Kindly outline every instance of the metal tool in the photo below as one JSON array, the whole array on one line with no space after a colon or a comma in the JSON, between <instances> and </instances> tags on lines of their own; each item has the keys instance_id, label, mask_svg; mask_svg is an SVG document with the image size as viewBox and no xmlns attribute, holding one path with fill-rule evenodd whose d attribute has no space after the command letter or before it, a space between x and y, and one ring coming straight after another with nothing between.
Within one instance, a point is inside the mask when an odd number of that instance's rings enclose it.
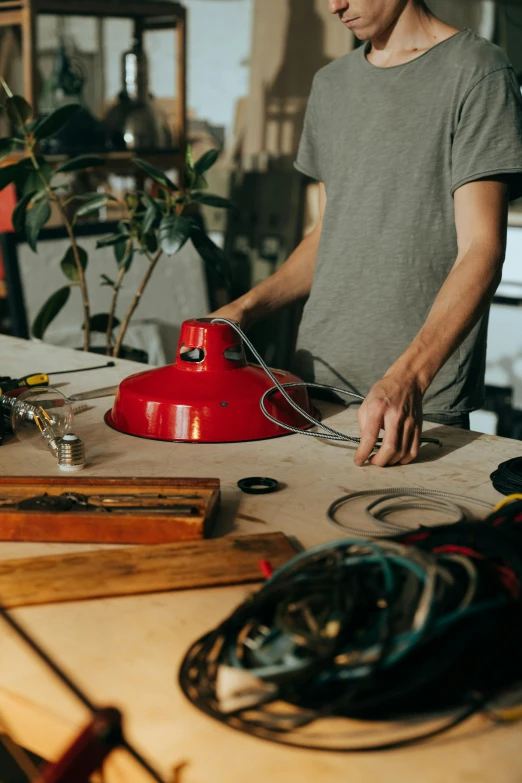
<instances>
[{"instance_id":1,"label":"metal tool","mask_svg":"<svg viewBox=\"0 0 522 783\"><path fill-rule=\"evenodd\" d=\"M49 386L49 376L44 373L37 373L18 378L12 378L8 376L0 377L0 393L4 394L7 392L28 387L45 386Z\"/></svg>"},{"instance_id":2,"label":"metal tool","mask_svg":"<svg viewBox=\"0 0 522 783\"><path fill-rule=\"evenodd\" d=\"M84 392L71 395L68 397L69 401L74 402L94 399L108 396L112 396L116 394L119 386L115 386L105 387L100 389Z\"/></svg>"},{"instance_id":3,"label":"metal tool","mask_svg":"<svg viewBox=\"0 0 522 783\"><path fill-rule=\"evenodd\" d=\"M70 512L93 511L112 514L116 513L151 514L162 514L171 512L179 516L193 516L199 513L198 508L188 504L172 503L170 498L162 498L163 502L158 498L153 505L141 503L137 505L136 501L141 500L141 496L135 496L134 504L108 505L106 500L112 500L118 496L89 496L78 493L71 492L58 495L43 495L29 498L13 503L12 507L25 511ZM9 507L9 504L1 503L4 508ZM131 496L123 496L127 502Z\"/></svg>"}]
</instances>

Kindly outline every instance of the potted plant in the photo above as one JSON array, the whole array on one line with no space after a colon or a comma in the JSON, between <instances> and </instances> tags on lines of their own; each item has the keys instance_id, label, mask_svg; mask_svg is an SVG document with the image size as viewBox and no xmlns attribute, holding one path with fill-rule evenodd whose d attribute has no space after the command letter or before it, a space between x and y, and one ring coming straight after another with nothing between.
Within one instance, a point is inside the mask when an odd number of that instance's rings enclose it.
<instances>
[{"instance_id":1,"label":"potted plant","mask_svg":"<svg viewBox=\"0 0 522 783\"><path fill-rule=\"evenodd\" d=\"M16 131L12 137L0 139L0 160L17 153L17 160L0 167L0 190L13 182L20 196L12 216L14 230L24 234L31 249L36 253L39 234L49 219L52 205L58 210L70 243L60 265L66 283L55 291L41 307L31 327L32 336L41 339L49 325L65 305L74 290L81 302L83 327L83 350L90 350L92 332L105 332L105 352L112 357L121 356L126 332L149 281L161 259L176 254L190 238L206 265L228 284L229 268L225 254L210 238L194 211L198 204L229 209L232 205L228 200L207 192L206 172L216 163L219 153L212 149L195 162L189 145L187 150L182 182L178 186L160 170L140 158L133 161L155 184L155 196L142 190L127 194L123 201L110 193L89 193L79 196L72 194L69 185L60 183L59 175L91 169L105 164L103 158L92 155L81 155L70 159L53 169L47 158L39 153L39 143L59 132L79 108L77 104L64 105L43 118L34 118L33 109L22 96L13 95L2 79L7 98L3 107ZM97 241L97 248L113 246L116 273L112 276L101 274L101 284L112 289L107 312L92 314L85 272L89 261L87 252L78 242L75 231L78 220L95 213L110 201L118 202L125 211L116 232ZM149 262L128 311L119 318L117 314L119 292L134 259L140 253Z\"/></svg>"}]
</instances>

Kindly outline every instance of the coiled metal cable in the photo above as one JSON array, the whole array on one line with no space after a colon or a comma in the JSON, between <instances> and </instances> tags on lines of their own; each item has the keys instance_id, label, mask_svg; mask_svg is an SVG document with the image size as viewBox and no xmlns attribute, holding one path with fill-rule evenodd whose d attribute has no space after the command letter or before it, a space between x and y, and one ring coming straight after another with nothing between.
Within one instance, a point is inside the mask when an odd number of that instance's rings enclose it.
<instances>
[{"instance_id":1,"label":"coiled metal cable","mask_svg":"<svg viewBox=\"0 0 522 783\"><path fill-rule=\"evenodd\" d=\"M234 329L251 352L261 367L275 385L265 392L260 401L260 407L264 414L269 420L288 431L307 436L337 441L359 444L360 438L347 435L319 421L300 407L285 390L298 387L324 390L354 398L360 401L364 401L365 397L341 388L321 384L300 382L281 384L238 324L228 319L222 318L213 318L211 323L223 323ZM280 392L289 405L312 425L318 428L323 432L315 432L308 430L303 430L282 422L271 415L266 408L266 403L269 397L276 391ZM422 438L420 443L429 443L441 446L441 441L434 438ZM383 439L378 439L377 444L381 443Z\"/></svg>"},{"instance_id":2,"label":"coiled metal cable","mask_svg":"<svg viewBox=\"0 0 522 783\"><path fill-rule=\"evenodd\" d=\"M453 501L475 504L492 510L491 504L482 500L440 490L398 487L392 488L355 491L339 498L332 503L327 512L328 520L344 533L372 538L388 538L394 535L414 532L415 528L408 527L392 522L384 518L387 514L401 510L427 510L442 513L449 512L456 515L455 524L464 521L466 517L462 508ZM364 509L368 518L384 527L383 531L373 531L363 530L346 525L337 518L336 514L341 507L359 497L379 497ZM422 499L417 501L413 500L397 503L398 498L417 498ZM449 524L446 518L442 524Z\"/></svg>"}]
</instances>

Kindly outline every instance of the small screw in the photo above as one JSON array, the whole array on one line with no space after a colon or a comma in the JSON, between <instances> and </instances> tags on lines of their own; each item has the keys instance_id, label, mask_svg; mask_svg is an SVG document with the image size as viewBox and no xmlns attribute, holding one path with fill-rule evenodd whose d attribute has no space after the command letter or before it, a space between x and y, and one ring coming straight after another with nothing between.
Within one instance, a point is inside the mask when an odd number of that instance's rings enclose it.
<instances>
[{"instance_id":1,"label":"small screw","mask_svg":"<svg viewBox=\"0 0 522 783\"><path fill-rule=\"evenodd\" d=\"M228 402L221 402L220 405L222 407L228 407Z\"/></svg>"}]
</instances>

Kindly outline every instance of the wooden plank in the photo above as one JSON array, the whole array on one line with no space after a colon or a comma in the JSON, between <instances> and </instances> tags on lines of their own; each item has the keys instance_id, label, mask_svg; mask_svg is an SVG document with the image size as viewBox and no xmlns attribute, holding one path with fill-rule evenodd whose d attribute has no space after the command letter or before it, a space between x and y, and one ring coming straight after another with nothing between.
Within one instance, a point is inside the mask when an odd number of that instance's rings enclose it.
<instances>
[{"instance_id":1,"label":"wooden plank","mask_svg":"<svg viewBox=\"0 0 522 783\"><path fill-rule=\"evenodd\" d=\"M219 508L220 484L219 479L201 479L159 478L139 480L116 478L105 479L87 478L21 478L5 477L0 479L0 541L28 541L131 544L159 544L200 539L210 535ZM76 504L66 509L17 508L10 507L23 501L44 496L60 496L69 493L85 496L89 504L98 508L84 509ZM157 510L170 505L172 509ZM160 499L147 496L162 495Z\"/></svg>"},{"instance_id":2,"label":"wooden plank","mask_svg":"<svg viewBox=\"0 0 522 783\"><path fill-rule=\"evenodd\" d=\"M287 537L281 533L272 533L181 544L173 544L110 550L97 550L84 553L21 559L0 563L0 601L6 608L99 598L248 583L262 581L259 560L267 560L275 570L295 555L295 549Z\"/></svg>"}]
</instances>

